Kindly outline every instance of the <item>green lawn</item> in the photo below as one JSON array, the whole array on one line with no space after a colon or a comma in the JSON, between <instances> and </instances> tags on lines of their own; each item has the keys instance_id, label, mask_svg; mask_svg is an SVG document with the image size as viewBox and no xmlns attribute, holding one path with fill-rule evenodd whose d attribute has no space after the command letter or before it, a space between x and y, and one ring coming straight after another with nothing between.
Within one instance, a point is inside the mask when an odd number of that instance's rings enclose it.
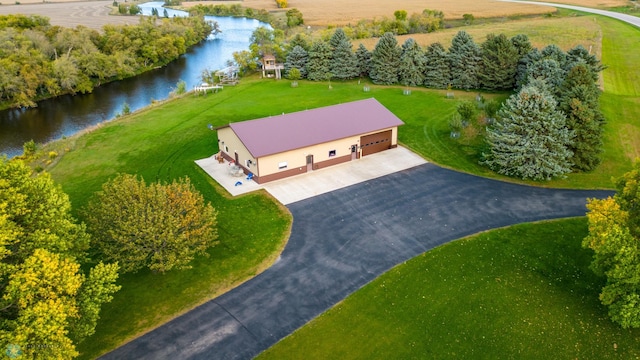
<instances>
[{"instance_id":1,"label":"green lawn","mask_svg":"<svg viewBox=\"0 0 640 360\"><path fill-rule=\"evenodd\" d=\"M484 176L505 179L478 165L478 155L482 145L474 136L473 131L481 131L481 126L472 127L462 140L449 139L448 120L459 100L474 98L475 93L458 92L454 100L446 99L442 91L415 89L409 97L402 94L402 87L371 86L371 92L363 92L361 83L355 81L326 83L301 82L299 87L291 88L288 81L262 80L252 77L244 79L240 85L203 97L188 95L180 99L156 105L127 117L106 124L87 134L51 144L47 149L55 149L62 155L50 170L54 178L70 196L76 211L86 204L89 197L108 179L118 173L134 173L142 175L148 181L166 181L188 175L193 184L219 212L220 244L210 250L211 257L196 259L193 269L160 275L143 272L122 277L119 282L123 287L111 304L105 306L95 335L79 346L84 358L92 358L231 288L262 270L275 259L285 244L291 222L290 214L264 192L231 199L192 161L212 155L217 149L215 133L208 129L207 124L217 125L374 97L405 121L399 132L400 141L426 158L441 165ZM605 64L610 65L604 76L606 91L602 99L602 107L608 119L602 167L591 174L569 174L568 178L534 185L591 188L611 188L610 179L627 171L640 148L637 122L640 110L638 96L640 84L626 69L638 63L640 48L637 44L639 31L611 20L600 19L604 34ZM452 303L451 312L471 313L475 307ZM478 340L474 347L478 351L483 349L479 335L468 329L467 341ZM573 231L569 226L555 229L559 237ZM450 321L461 324L471 323L464 315ZM350 324L337 322L332 326L349 329ZM546 224L524 228L544 231ZM389 341L389 352L398 350L395 342ZM594 292L591 288L592 307L597 307ZM484 95L504 99L508 94ZM550 325L535 331L550 331ZM586 328L593 329L594 324L584 324ZM504 296L519 296L516 291ZM413 342L422 342L424 337L418 337ZM446 299L458 296L443 294ZM516 316L507 312L504 317ZM429 253L440 254L440 249ZM625 343L624 337L617 345Z\"/></svg>"},{"instance_id":2,"label":"green lawn","mask_svg":"<svg viewBox=\"0 0 640 360\"><path fill-rule=\"evenodd\" d=\"M581 242L587 231L585 218L514 226L487 232L441 246L392 269L314 320L260 355L258 359L421 359L629 359L640 357L640 330L624 330L609 321L604 307L600 305L597 296L603 283L588 268L592 253L581 248Z\"/></svg>"}]
</instances>

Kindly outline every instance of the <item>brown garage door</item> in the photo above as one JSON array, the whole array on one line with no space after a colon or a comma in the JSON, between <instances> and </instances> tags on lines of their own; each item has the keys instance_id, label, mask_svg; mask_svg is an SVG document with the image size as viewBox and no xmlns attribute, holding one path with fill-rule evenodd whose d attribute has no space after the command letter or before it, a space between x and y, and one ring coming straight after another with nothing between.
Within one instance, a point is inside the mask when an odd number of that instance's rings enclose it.
<instances>
[{"instance_id":1,"label":"brown garage door","mask_svg":"<svg viewBox=\"0 0 640 360\"><path fill-rule=\"evenodd\" d=\"M382 151L391 148L391 144L392 130L385 131L369 135L363 136L360 139L360 143L362 147L362 156L364 156Z\"/></svg>"}]
</instances>

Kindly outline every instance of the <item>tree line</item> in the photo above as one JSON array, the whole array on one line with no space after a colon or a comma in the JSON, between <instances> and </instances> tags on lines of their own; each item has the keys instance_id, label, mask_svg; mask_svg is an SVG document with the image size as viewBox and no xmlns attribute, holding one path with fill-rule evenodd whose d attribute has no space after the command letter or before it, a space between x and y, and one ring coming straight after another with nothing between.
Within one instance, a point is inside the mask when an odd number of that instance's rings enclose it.
<instances>
[{"instance_id":1,"label":"tree line","mask_svg":"<svg viewBox=\"0 0 640 360\"><path fill-rule=\"evenodd\" d=\"M36 106L36 101L65 94L88 93L101 84L130 77L166 64L184 54L189 47L205 39L215 27L201 17L171 18L158 21L153 17L141 17L139 25L104 25L102 33L79 25L73 29L50 25L47 18L34 15L0 15L0 107L27 107Z\"/></svg>"},{"instance_id":2,"label":"tree line","mask_svg":"<svg viewBox=\"0 0 640 360\"><path fill-rule=\"evenodd\" d=\"M487 127L486 139L488 150L482 156L481 162L499 173L524 179L545 180L574 171L591 171L599 164L604 120L599 108L598 74L605 68L597 58L580 45L566 52L553 44L540 50L532 46L527 36L522 34L509 38L503 34L490 34L483 43L477 44L466 31L457 32L447 50L441 43L434 43L424 48L411 38L400 45L393 33L388 32L381 36L371 52L361 43L354 52L352 41L342 28L336 29L328 40L322 39L311 42L304 35L298 34L285 43L283 32L259 28L253 34L250 50L234 54L235 61L246 70L254 69L263 54L272 54L283 63L286 76L317 81L333 79L344 80L367 76L374 84L416 86L440 89L453 88L465 90L510 91L517 92L498 113L498 121ZM520 115L521 109L529 109L530 113ZM531 132L532 123L540 128ZM538 106L534 113L532 105Z\"/></svg>"},{"instance_id":3,"label":"tree line","mask_svg":"<svg viewBox=\"0 0 640 360\"><path fill-rule=\"evenodd\" d=\"M102 188L80 212L87 221L86 225L72 218L69 198L46 172L35 174L19 157L9 160L0 156L0 261L0 337L9 358L34 359L70 359L79 355L75 346L94 334L103 304L111 301L122 286L115 284L120 274L146 268L156 273L188 268L196 255L207 256L206 251L217 242L216 212L186 178L167 184L156 183L148 184L134 175L120 175L104 184Z\"/></svg>"}]
</instances>

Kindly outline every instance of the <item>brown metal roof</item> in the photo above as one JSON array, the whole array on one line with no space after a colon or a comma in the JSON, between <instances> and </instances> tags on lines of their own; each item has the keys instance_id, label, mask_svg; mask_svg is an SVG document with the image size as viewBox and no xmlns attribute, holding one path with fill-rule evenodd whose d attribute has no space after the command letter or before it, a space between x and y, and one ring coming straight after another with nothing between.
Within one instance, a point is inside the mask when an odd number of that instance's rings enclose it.
<instances>
[{"instance_id":1,"label":"brown metal roof","mask_svg":"<svg viewBox=\"0 0 640 360\"><path fill-rule=\"evenodd\" d=\"M375 99L371 98L363 100L298 112L253 120L233 123L229 125L252 155L255 158L314 145L348 137L371 132L405 124Z\"/></svg>"}]
</instances>

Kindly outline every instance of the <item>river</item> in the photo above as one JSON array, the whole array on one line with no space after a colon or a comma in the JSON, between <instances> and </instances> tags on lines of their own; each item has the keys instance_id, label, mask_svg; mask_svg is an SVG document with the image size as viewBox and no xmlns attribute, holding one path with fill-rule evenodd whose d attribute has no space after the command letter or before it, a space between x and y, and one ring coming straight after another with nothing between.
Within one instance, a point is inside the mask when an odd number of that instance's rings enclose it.
<instances>
[{"instance_id":1,"label":"river","mask_svg":"<svg viewBox=\"0 0 640 360\"><path fill-rule=\"evenodd\" d=\"M255 19L207 16L206 19L218 22L221 33L208 39L193 47L185 54L165 67L148 72L135 77L106 84L97 88L90 94L68 95L39 102L37 107L26 109L11 109L0 111L0 153L13 157L22 153L22 145L32 139L37 143L45 143L65 136L69 136L95 124L113 119L121 112L125 103L134 111L147 106L153 101L166 99L179 81L184 79L188 90L199 84L202 71L206 69L212 70L224 68L227 61L232 59L233 52L247 50L249 46L252 32L259 26L271 27ZM162 2L151 2L140 5L144 15L150 15L153 7L157 8L161 17L163 13ZM186 13L168 9L169 16L184 16Z\"/></svg>"}]
</instances>

